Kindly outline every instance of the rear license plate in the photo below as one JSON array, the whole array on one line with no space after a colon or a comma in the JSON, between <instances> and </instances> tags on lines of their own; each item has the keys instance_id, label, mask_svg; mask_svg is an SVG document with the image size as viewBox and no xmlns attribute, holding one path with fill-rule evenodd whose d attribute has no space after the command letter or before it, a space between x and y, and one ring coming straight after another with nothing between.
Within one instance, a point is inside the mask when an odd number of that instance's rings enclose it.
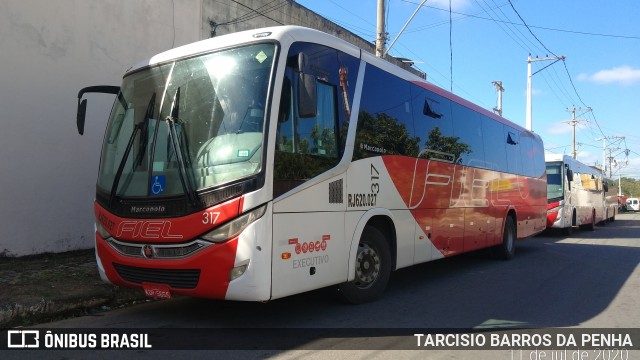
<instances>
[{"instance_id":1,"label":"rear license plate","mask_svg":"<svg viewBox=\"0 0 640 360\"><path fill-rule=\"evenodd\" d=\"M149 297L154 298L167 299L171 299L172 297L169 286L159 284L143 283L142 286L146 296Z\"/></svg>"}]
</instances>

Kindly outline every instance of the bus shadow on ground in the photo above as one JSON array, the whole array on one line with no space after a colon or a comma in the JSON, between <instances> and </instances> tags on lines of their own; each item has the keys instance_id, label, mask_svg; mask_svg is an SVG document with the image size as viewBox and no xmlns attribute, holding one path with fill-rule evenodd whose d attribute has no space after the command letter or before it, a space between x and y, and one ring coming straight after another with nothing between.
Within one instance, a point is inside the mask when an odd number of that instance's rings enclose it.
<instances>
[{"instance_id":1,"label":"bus shadow on ground","mask_svg":"<svg viewBox=\"0 0 640 360\"><path fill-rule=\"evenodd\" d=\"M490 251L483 250L402 269L393 273L386 291L378 301L354 306L344 304L335 286L263 303L226 302L195 299L176 299L184 303L172 307L176 316L171 316L176 322L193 321L200 326L278 328L286 327L311 328L457 328L461 329L503 327L559 327L578 326L603 312L612 302L640 262L640 247L631 247L581 243L565 243L566 237L544 235L517 242L516 257L510 261L494 260ZM626 233L628 227L636 226L637 222L624 220L608 225ZM594 232L584 232L574 235L583 238L605 234L598 229Z\"/></svg>"},{"instance_id":2,"label":"bus shadow on ground","mask_svg":"<svg viewBox=\"0 0 640 360\"><path fill-rule=\"evenodd\" d=\"M509 261L495 260L490 251L483 250L402 269L393 273L386 291L378 301L354 306L346 304L334 286L264 303L221 301L180 297L171 300L149 303L135 308L135 321L128 312L108 320L120 326L136 326L138 319L152 319L144 325L158 329L194 329L196 334L184 343L191 344L193 339L216 342L212 347L222 349L259 349L261 341L278 341L269 349L318 348L330 338L333 345L354 348L365 342L384 343L393 348L395 342L412 337L413 331L492 331L513 328L545 328L578 326L595 318L611 306L640 262L640 247L603 245L597 240L604 239L604 229L615 228L614 237L622 237L640 223L631 219L624 219L592 232L582 232L572 236L590 242L569 243L567 237L547 234L517 242L516 258ZM214 329L215 339L209 337L199 330ZM625 325L623 315L617 315L623 321L615 325L633 327L633 323ZM237 337L241 329L248 329L243 337Z\"/></svg>"}]
</instances>

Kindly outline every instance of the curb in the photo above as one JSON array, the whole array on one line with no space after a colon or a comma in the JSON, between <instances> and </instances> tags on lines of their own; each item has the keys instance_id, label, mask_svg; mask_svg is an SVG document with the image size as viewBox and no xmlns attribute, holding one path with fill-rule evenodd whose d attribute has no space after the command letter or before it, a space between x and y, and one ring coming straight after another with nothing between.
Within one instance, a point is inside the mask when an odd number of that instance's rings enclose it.
<instances>
[{"instance_id":1,"label":"curb","mask_svg":"<svg viewBox=\"0 0 640 360\"><path fill-rule=\"evenodd\" d=\"M87 293L83 298L67 299L48 299L42 298L37 302L18 303L4 304L0 306L0 328L20 326L30 326L76 316L90 314L109 310L115 307L124 306L141 301L146 301L148 298L137 289L119 288L114 286L110 289L106 288L104 292Z\"/></svg>"},{"instance_id":2,"label":"curb","mask_svg":"<svg viewBox=\"0 0 640 360\"><path fill-rule=\"evenodd\" d=\"M139 289L121 287L106 283L101 280L97 270L94 250L90 249L63 253L47 254L17 258L0 258L0 328L15 326L31 326L69 317L96 313L147 299Z\"/></svg>"}]
</instances>

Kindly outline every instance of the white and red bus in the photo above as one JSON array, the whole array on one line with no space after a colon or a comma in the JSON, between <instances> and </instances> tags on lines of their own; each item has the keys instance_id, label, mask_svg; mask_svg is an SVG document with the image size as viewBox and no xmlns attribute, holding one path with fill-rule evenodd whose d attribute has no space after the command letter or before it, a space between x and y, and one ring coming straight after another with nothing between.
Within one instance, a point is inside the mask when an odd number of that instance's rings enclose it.
<instances>
[{"instance_id":1,"label":"white and red bus","mask_svg":"<svg viewBox=\"0 0 640 360\"><path fill-rule=\"evenodd\" d=\"M547 177L547 196L548 200L547 211L547 228L554 228L561 229L567 235L571 234L574 228L579 227L593 231L597 222L603 224L607 221L614 221L617 207L606 199L606 194L608 186L601 172L566 155L556 154L545 154Z\"/></svg>"},{"instance_id":2,"label":"white and red bus","mask_svg":"<svg viewBox=\"0 0 640 360\"><path fill-rule=\"evenodd\" d=\"M78 130L83 133L87 91L117 94L104 137L95 201L97 262L102 279L115 284L143 288L149 296L169 297L173 294L236 300L265 301L336 284L347 299L355 303L370 301L381 295L393 270L482 248L495 247L505 259L514 256L515 241L545 230L546 183L542 141L537 135L437 87L346 42L316 30L289 26L247 31L205 40L161 53L127 71L120 87L99 86L82 89L78 97Z\"/></svg>"}]
</instances>

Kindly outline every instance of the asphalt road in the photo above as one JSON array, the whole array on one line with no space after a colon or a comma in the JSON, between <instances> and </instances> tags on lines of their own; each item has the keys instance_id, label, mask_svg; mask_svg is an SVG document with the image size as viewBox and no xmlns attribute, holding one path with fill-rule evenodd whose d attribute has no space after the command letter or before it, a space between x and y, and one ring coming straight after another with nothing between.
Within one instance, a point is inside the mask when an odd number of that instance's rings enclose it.
<instances>
[{"instance_id":1,"label":"asphalt road","mask_svg":"<svg viewBox=\"0 0 640 360\"><path fill-rule=\"evenodd\" d=\"M554 328L559 327L596 328L639 328L640 323L640 213L618 214L615 222L597 227L595 231L579 231L568 237L555 233L538 236L517 243L516 257L509 261L494 260L490 255L482 251L399 270L393 274L383 298L373 303L355 306L345 304L331 287L266 303L225 302L190 298L181 298L138 305L118 310L37 326L59 328L193 328L193 341L217 342L227 339L207 335L205 329L252 328L262 329L242 339L242 346L256 348L278 336L286 336L289 345L296 335L301 339L292 342L298 350L219 351L215 352L189 351L162 352L164 357L212 358L272 358L287 359L362 358L509 359L529 359L532 353L514 354L505 350L487 351L471 351L379 350L403 348L398 343L414 340L401 329L489 329L515 327ZM34 352L43 358L58 358L62 356L104 358L112 357L113 352L54 351L49 353ZM155 358L159 352L146 350L120 352L118 357ZM338 349L348 340L348 346L364 350L318 350L327 348ZM18 357L25 355L22 351L9 351L7 355ZM366 350L368 344L375 344L376 350ZM640 358L639 352L633 352L629 358ZM272 330L298 328L292 332Z\"/></svg>"}]
</instances>

